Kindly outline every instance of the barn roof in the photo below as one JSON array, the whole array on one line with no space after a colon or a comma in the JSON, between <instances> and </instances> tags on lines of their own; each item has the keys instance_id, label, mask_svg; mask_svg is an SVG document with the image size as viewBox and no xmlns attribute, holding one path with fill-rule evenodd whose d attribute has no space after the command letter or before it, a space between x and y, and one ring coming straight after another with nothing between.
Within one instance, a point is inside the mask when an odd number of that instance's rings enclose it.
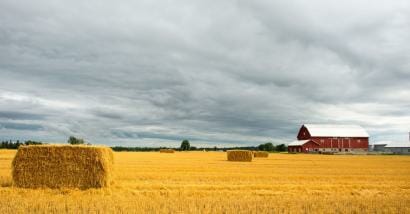
<instances>
[{"instance_id":1,"label":"barn roof","mask_svg":"<svg viewBox=\"0 0 410 214\"><path fill-rule=\"evenodd\" d=\"M391 141L379 141L372 144L373 145L387 145L393 142Z\"/></svg>"},{"instance_id":2,"label":"barn roof","mask_svg":"<svg viewBox=\"0 0 410 214\"><path fill-rule=\"evenodd\" d=\"M303 126L307 128L309 132L312 137L369 137L369 135L366 131L365 129L360 126L356 125L345 125L325 124L304 124Z\"/></svg>"},{"instance_id":3,"label":"barn roof","mask_svg":"<svg viewBox=\"0 0 410 214\"><path fill-rule=\"evenodd\" d=\"M410 142L391 142L384 147L386 148L408 148L406 147L410 148Z\"/></svg>"},{"instance_id":4,"label":"barn roof","mask_svg":"<svg viewBox=\"0 0 410 214\"><path fill-rule=\"evenodd\" d=\"M310 140L297 140L295 141L294 141L288 144L288 146L301 146L309 141Z\"/></svg>"}]
</instances>

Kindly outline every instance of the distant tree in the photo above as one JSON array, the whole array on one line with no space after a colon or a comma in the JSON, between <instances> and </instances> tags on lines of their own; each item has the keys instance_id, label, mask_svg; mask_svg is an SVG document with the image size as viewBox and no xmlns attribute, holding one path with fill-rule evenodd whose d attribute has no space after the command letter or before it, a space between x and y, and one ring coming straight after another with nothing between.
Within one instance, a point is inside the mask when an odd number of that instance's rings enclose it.
<instances>
[{"instance_id":1,"label":"distant tree","mask_svg":"<svg viewBox=\"0 0 410 214\"><path fill-rule=\"evenodd\" d=\"M73 137L75 136L70 136L67 142L72 145L84 144L84 140L79 138Z\"/></svg>"},{"instance_id":2,"label":"distant tree","mask_svg":"<svg viewBox=\"0 0 410 214\"><path fill-rule=\"evenodd\" d=\"M287 150L287 148L285 144L280 144L276 146L276 151L282 152Z\"/></svg>"},{"instance_id":3,"label":"distant tree","mask_svg":"<svg viewBox=\"0 0 410 214\"><path fill-rule=\"evenodd\" d=\"M186 151L190 150L190 144L188 140L183 140L181 144L180 150L181 149L182 151Z\"/></svg>"},{"instance_id":4,"label":"distant tree","mask_svg":"<svg viewBox=\"0 0 410 214\"><path fill-rule=\"evenodd\" d=\"M271 143L269 142L265 144L265 151L274 151L275 149L274 145Z\"/></svg>"},{"instance_id":5,"label":"distant tree","mask_svg":"<svg viewBox=\"0 0 410 214\"><path fill-rule=\"evenodd\" d=\"M214 151L217 151L218 150L217 146L214 146Z\"/></svg>"},{"instance_id":6,"label":"distant tree","mask_svg":"<svg viewBox=\"0 0 410 214\"><path fill-rule=\"evenodd\" d=\"M22 145L18 139L15 144L15 147L16 149L19 148L20 145Z\"/></svg>"},{"instance_id":7,"label":"distant tree","mask_svg":"<svg viewBox=\"0 0 410 214\"><path fill-rule=\"evenodd\" d=\"M269 143L261 144L258 146L258 150L263 151L274 151L275 149L275 147L272 143L268 142Z\"/></svg>"},{"instance_id":8,"label":"distant tree","mask_svg":"<svg viewBox=\"0 0 410 214\"><path fill-rule=\"evenodd\" d=\"M2 141L0 144L0 148L9 149L17 149L22 145L27 145L38 144L42 144L41 142L29 141L25 141L27 142L23 143L19 140L17 140L14 142L11 140L7 141ZM35 142L33 143L26 143L28 142Z\"/></svg>"},{"instance_id":9,"label":"distant tree","mask_svg":"<svg viewBox=\"0 0 410 214\"><path fill-rule=\"evenodd\" d=\"M28 140L23 143L26 145L40 145L44 143L37 141L36 141Z\"/></svg>"},{"instance_id":10,"label":"distant tree","mask_svg":"<svg viewBox=\"0 0 410 214\"><path fill-rule=\"evenodd\" d=\"M197 147L193 146L190 146L190 150L194 151L197 150Z\"/></svg>"}]
</instances>

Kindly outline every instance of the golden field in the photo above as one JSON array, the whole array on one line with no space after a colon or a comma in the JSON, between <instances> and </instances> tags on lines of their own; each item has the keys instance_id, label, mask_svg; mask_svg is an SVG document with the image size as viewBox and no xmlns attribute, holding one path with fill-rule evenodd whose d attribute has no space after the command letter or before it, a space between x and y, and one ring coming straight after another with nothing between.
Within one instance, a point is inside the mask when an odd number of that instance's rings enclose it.
<instances>
[{"instance_id":1,"label":"golden field","mask_svg":"<svg viewBox=\"0 0 410 214\"><path fill-rule=\"evenodd\" d=\"M111 188L82 190L64 189L23 189L12 187L11 164L15 151L7 150L0 150L0 213L410 213L410 156L370 156L314 155L270 154L268 158L255 159L251 162L226 162L226 152L178 152L171 154L147 152L114 153L115 182Z\"/></svg>"}]
</instances>

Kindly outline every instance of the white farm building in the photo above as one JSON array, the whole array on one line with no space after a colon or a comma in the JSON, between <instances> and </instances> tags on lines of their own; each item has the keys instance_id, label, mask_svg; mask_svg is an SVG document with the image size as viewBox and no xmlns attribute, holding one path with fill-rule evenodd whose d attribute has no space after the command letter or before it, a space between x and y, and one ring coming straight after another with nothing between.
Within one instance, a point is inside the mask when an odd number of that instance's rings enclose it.
<instances>
[{"instance_id":1,"label":"white farm building","mask_svg":"<svg viewBox=\"0 0 410 214\"><path fill-rule=\"evenodd\" d=\"M384 146L384 151L387 152L395 154L410 154L410 142L392 142Z\"/></svg>"}]
</instances>

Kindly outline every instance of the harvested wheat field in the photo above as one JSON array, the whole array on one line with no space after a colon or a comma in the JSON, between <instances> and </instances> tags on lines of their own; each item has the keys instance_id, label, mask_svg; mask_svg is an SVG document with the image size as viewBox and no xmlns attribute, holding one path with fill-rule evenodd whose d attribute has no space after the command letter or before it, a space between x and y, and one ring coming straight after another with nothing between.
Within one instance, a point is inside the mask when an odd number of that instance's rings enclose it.
<instances>
[{"instance_id":1,"label":"harvested wheat field","mask_svg":"<svg viewBox=\"0 0 410 214\"><path fill-rule=\"evenodd\" d=\"M171 156L153 152L114 153L115 183L109 188L81 190L71 189L25 189L12 187L11 166L15 151L7 150L0 150L0 209L0 213L410 213L410 156L376 156L310 155L270 154L268 158L256 159L251 162L231 162L226 160L226 152L178 152Z\"/></svg>"}]
</instances>

